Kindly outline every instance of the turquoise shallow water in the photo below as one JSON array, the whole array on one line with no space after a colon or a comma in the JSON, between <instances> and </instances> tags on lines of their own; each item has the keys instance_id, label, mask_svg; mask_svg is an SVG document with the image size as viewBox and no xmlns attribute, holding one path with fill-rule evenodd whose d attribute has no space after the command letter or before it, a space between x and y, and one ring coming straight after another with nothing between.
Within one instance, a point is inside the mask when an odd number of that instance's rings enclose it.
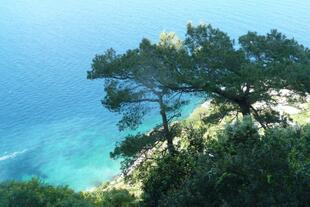
<instances>
[{"instance_id":1,"label":"turquoise shallow water","mask_svg":"<svg viewBox=\"0 0 310 207\"><path fill-rule=\"evenodd\" d=\"M0 6L0 180L13 179L27 179L32 176L38 176L53 184L65 184L77 190L84 190L112 177L119 172L119 162L110 159L109 154L115 144L127 132L119 133L115 125L120 116L109 112L101 106L100 101L103 95L102 81L86 81L86 72L94 55L112 47L121 52L137 46L142 37L147 37L155 41L161 31L176 31L182 37L187 22L191 21L196 24L202 22L211 23L227 32L234 38L245 33L249 30L265 33L271 29L276 28L309 47L310 43L310 1L281 0L246 0L197 0L193 1L163 0L91 0L87 1L77 0L13 0L2 0ZM139 130L146 131L159 121L159 117L151 113ZM184 110L184 116L188 115L197 102L194 102Z\"/></svg>"}]
</instances>

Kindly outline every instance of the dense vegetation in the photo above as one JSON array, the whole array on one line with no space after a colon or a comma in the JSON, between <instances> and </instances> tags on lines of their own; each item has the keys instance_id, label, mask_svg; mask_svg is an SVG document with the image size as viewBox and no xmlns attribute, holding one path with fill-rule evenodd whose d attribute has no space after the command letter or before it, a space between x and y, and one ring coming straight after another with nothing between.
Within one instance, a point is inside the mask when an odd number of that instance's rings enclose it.
<instances>
[{"instance_id":1,"label":"dense vegetation","mask_svg":"<svg viewBox=\"0 0 310 207\"><path fill-rule=\"evenodd\" d=\"M77 193L65 187L53 187L35 180L27 182L7 182L0 185L0 206L146 206L150 207L163 206L171 207L194 206L296 206L305 207L310 205L310 124L298 125L286 114L280 114L275 107L279 97L284 89L289 91L301 101L310 91L310 50L275 30L265 35L250 32L240 37L236 43L225 33L208 25L188 26L186 37L182 42L174 33L163 33L158 44L152 44L148 39L143 39L139 47L119 56L113 49L107 50L105 54L96 56L93 61L92 70L88 72L88 79L103 79L105 83L105 95L102 104L113 112L121 113L123 116L118 125L120 130L137 128L143 122L145 115L151 111L156 111L161 118L161 123L150 132L145 134L140 133L127 136L115 148L111 154L111 158L121 158L124 179L128 186L136 186L141 192L130 193L131 189L114 189L111 184L102 186L93 192ZM180 116L182 108L193 95L212 100L207 113L201 114L192 122L175 122L175 118Z\"/></svg>"},{"instance_id":2,"label":"dense vegetation","mask_svg":"<svg viewBox=\"0 0 310 207\"><path fill-rule=\"evenodd\" d=\"M310 194L309 190L310 184L310 151L309 147L310 137L310 125L298 129L292 128L283 128L269 129L261 136L249 117L244 120L228 126L223 132L219 133L217 139L205 142L204 150L197 150L197 146L182 151L176 156L168 156L158 161L157 166L153 168L144 182L143 190L144 206L238 206L310 206ZM199 136L194 139L203 139Z\"/></svg>"},{"instance_id":3,"label":"dense vegetation","mask_svg":"<svg viewBox=\"0 0 310 207\"><path fill-rule=\"evenodd\" d=\"M89 201L83 199L82 195L74 192L74 191L65 187L55 187L41 183L40 181L34 179L27 182L8 182L0 184L0 207L14 207L45 206L61 206L65 207L74 206L91 206Z\"/></svg>"},{"instance_id":4,"label":"dense vegetation","mask_svg":"<svg viewBox=\"0 0 310 207\"><path fill-rule=\"evenodd\" d=\"M100 207L117 207L136 206L136 201L135 197L130 194L127 190L119 190L113 189L109 191L87 193L77 193L67 187L59 186L57 187L45 184L37 179L32 179L31 181L23 182L17 182L13 181L2 183L0 186L0 207Z\"/></svg>"}]
</instances>

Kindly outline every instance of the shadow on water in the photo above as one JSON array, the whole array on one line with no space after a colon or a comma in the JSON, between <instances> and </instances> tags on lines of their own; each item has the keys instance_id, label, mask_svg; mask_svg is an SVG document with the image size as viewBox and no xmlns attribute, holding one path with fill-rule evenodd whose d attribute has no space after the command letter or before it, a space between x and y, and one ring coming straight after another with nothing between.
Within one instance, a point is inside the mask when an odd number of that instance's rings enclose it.
<instances>
[{"instance_id":1,"label":"shadow on water","mask_svg":"<svg viewBox=\"0 0 310 207\"><path fill-rule=\"evenodd\" d=\"M47 179L47 175L45 174L40 170L42 166L45 163L44 160L40 159L40 151L42 151L38 148L39 149L28 150L21 154L6 160L2 160L0 163L0 170L1 168L0 175L1 181L6 180L24 180L31 177L37 177L41 179Z\"/></svg>"}]
</instances>

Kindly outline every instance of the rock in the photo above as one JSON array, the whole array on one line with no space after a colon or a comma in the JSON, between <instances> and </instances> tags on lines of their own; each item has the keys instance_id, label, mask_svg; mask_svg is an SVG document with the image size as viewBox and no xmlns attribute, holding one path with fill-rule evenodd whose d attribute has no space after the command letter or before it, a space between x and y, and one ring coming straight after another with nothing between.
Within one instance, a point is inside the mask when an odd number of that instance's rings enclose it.
<instances>
[{"instance_id":1,"label":"rock","mask_svg":"<svg viewBox=\"0 0 310 207\"><path fill-rule=\"evenodd\" d=\"M301 112L301 110L295 107L287 105L277 105L276 108L277 111L292 115L295 114L297 114Z\"/></svg>"}]
</instances>

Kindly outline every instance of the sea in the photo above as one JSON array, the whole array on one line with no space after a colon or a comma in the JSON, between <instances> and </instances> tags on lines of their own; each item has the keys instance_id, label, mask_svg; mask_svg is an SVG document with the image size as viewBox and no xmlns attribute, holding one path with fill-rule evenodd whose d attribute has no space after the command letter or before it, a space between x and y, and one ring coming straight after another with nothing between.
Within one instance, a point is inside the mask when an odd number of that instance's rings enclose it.
<instances>
[{"instance_id":1,"label":"sea","mask_svg":"<svg viewBox=\"0 0 310 207\"><path fill-rule=\"evenodd\" d=\"M226 32L235 39L249 31L256 31L263 35L272 29L276 29L310 48L310 0L145 0L0 0L0 181L11 180L26 180L37 177L48 183L55 185L67 185L77 191L86 190L111 179L120 173L120 160L112 160L108 154L124 136L138 132L128 131L119 132L116 125L121 115L110 112L101 105L100 100L104 97L103 80L90 81L86 79L86 71L90 70L92 60L96 54L102 54L107 48L113 48L119 53L137 47L142 38L147 38L154 42L158 41L160 32L176 32L181 39L185 37L186 24L190 22L196 25L202 23L211 24ZM153 110L144 120L138 131L143 132L148 131L161 121L156 110ZM191 103L183 109L182 118L187 117L202 100L194 97Z\"/></svg>"}]
</instances>

